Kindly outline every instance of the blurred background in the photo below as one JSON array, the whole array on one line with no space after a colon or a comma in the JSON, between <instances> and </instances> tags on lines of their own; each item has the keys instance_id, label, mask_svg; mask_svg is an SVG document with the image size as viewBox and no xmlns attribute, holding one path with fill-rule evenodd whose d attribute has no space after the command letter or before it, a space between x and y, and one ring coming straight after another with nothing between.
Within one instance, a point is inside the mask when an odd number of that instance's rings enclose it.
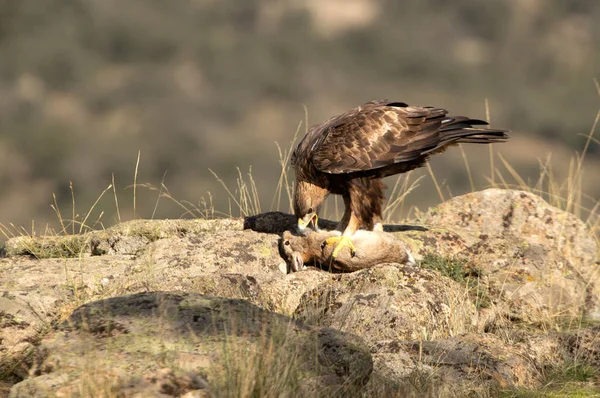
<instances>
[{"instance_id":1,"label":"blurred background","mask_svg":"<svg viewBox=\"0 0 600 398\"><path fill-rule=\"evenodd\" d=\"M211 168L235 194L239 169L245 179L250 168L263 212L270 209L281 170L277 145L287 149L300 123L299 134L305 134L305 118L310 126L366 101L385 98L417 105L433 105L476 118L486 118L486 98L492 126L512 130L510 143L494 146L494 167L504 170L510 184L515 182L498 157L500 153L525 180L536 181L550 153L557 182L566 177L573 154L582 150L600 106L600 97L593 79L600 77L600 1L581 0L457 0L453 1L337 0L0 0L0 223L44 229L47 224L57 229L53 195L64 218L72 218L72 182L76 213L81 220L114 177L115 187L104 195L89 217L105 226L133 217L133 185L138 152L137 185L136 200L136 217L181 217L183 209L164 197L156 207L156 203L162 181L173 198L201 207L201 201L212 202L218 212L240 214ZM471 191L462 154L456 147L430 163L445 198ZM584 182L587 200L594 205L600 196L600 145L593 139L586 156ZM490 150L486 147L463 146L478 190L490 185ZM427 175L405 201L422 209L441 201L432 179ZM115 191L121 212L116 215ZM285 200L280 210L289 210Z\"/></svg>"}]
</instances>

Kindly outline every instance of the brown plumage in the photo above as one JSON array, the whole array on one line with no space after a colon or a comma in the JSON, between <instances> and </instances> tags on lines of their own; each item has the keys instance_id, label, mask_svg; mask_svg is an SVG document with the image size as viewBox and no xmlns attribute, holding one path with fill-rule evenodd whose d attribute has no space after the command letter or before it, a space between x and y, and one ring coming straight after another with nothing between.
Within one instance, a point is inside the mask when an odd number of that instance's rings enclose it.
<instances>
[{"instance_id":1,"label":"brown plumage","mask_svg":"<svg viewBox=\"0 0 600 398\"><path fill-rule=\"evenodd\" d=\"M342 195L345 205L345 212L337 228L342 234L342 244L351 246L350 237L361 227L370 230L380 230L385 188L380 178L396 174L404 173L424 165L431 155L443 152L449 146L461 143L479 143L486 144L504 141L508 139L505 131L478 127L487 125L486 122L461 116L447 116L447 111L441 108L410 106L401 102L373 101L331 118L323 123L313 126L296 148L292 156L292 162L297 177L293 203L299 227L302 231L311 221L315 226L318 211L323 201L330 193Z\"/></svg>"},{"instance_id":2,"label":"brown plumage","mask_svg":"<svg viewBox=\"0 0 600 398\"><path fill-rule=\"evenodd\" d=\"M415 260L408 250L407 245L392 234L378 231L357 231L353 238L354 243L357 249L357 254L353 257L348 253L344 252L334 259L331 255L334 249L324 243L329 237L341 235L339 231L312 231L308 230L306 234L299 236L288 231L284 232L280 244L281 253L288 266L288 273L300 271L307 265L314 265L321 268L339 272L350 272L372 267L379 264L388 263L397 263L407 265L415 265Z\"/></svg>"}]
</instances>

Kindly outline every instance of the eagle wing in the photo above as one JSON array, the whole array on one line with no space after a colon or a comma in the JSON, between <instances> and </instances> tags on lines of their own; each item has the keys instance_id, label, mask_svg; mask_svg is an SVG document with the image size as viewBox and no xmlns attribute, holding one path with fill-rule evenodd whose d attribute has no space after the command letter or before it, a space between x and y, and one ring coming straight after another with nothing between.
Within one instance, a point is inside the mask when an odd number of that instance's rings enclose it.
<instances>
[{"instance_id":1,"label":"eagle wing","mask_svg":"<svg viewBox=\"0 0 600 398\"><path fill-rule=\"evenodd\" d=\"M410 106L403 103L390 103L379 101L361 106L315 127L312 133L312 144L309 149L314 166L322 172L337 174L374 170L395 163L415 160L437 147L440 141L439 132L448 111L438 108Z\"/></svg>"}]
</instances>

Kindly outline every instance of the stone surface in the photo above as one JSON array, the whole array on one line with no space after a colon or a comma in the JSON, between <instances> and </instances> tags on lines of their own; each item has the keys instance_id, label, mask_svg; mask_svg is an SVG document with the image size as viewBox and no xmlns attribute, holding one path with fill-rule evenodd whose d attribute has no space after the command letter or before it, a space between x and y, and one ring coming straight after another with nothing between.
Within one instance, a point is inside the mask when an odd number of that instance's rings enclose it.
<instances>
[{"instance_id":1,"label":"stone surface","mask_svg":"<svg viewBox=\"0 0 600 398\"><path fill-rule=\"evenodd\" d=\"M97 396L100 391L119 390L128 396L179 396L203 390L210 391L209 379L218 364L243 359L227 357L245 351L245 361L260 363L264 366L282 366L281 358L292 360L309 385L312 379L328 379L327 388L345 388L351 385L362 386L368 381L372 370L372 360L369 351L359 338L333 329L311 328L278 314L257 307L243 300L222 298L190 293L156 292L121 296L93 302L80 307L53 332L45 337L38 348L38 355L30 373L31 377L12 388L10 397L30 396L41 397L53 392L60 396ZM273 342L277 351L276 355L269 351ZM295 355L300 349L303 355Z\"/></svg>"},{"instance_id":2,"label":"stone surface","mask_svg":"<svg viewBox=\"0 0 600 398\"><path fill-rule=\"evenodd\" d=\"M12 396L43 396L43 388L54 390L58 396L85 395L89 389L130 396L213 396L221 381L217 376L228 369L226 358L216 356L233 329L217 322L225 312L248 332L243 337L235 333L235 359L247 358L247 353L263 347L260 338L272 324L296 324L288 336L298 349L287 357L303 375L301 385L290 384L301 395L310 396L321 390L336 395L340 388L362 388L373 396L453 396L470 393L492 396L500 389L515 386L534 387L541 382L544 369L577 360L599 367L598 328L581 326L599 319L598 246L582 222L527 192L492 189L459 197L444 203L405 225L385 225L383 229L405 244L420 266L387 263L347 274L334 274L311 267L289 275L279 246L283 232L295 227L295 216L274 212L241 219L207 220L136 220L102 231L66 237L19 237L7 241L0 265L0 397L16 381L26 379L12 387ZM323 355L317 358L322 371L307 367L316 341ZM210 312L213 334L193 323ZM322 228L335 228L335 222L319 219ZM266 326L249 312L270 318ZM365 359L370 349L374 373Z\"/></svg>"},{"instance_id":3,"label":"stone surface","mask_svg":"<svg viewBox=\"0 0 600 398\"><path fill-rule=\"evenodd\" d=\"M329 282L320 284L317 288L304 294L302 301L296 312L296 318L311 324L330 327L356 334L362 337L371 345L378 341L392 339L415 340L422 339L427 340L461 334L473 327L476 311L475 307L461 285L447 277L439 276L435 272L415 267L391 264L379 266L349 274L338 275Z\"/></svg>"},{"instance_id":4,"label":"stone surface","mask_svg":"<svg viewBox=\"0 0 600 398\"><path fill-rule=\"evenodd\" d=\"M480 270L483 285L487 285L487 291L497 307L494 316L507 317L540 324L553 322L556 317L570 318L582 315L589 319L600 320L600 269L597 262L598 247L595 239L580 220L574 216L551 206L535 195L526 192L495 189L488 189L452 199L431 210L419 221L429 226L449 228L453 225L467 247L459 254Z\"/></svg>"}]
</instances>

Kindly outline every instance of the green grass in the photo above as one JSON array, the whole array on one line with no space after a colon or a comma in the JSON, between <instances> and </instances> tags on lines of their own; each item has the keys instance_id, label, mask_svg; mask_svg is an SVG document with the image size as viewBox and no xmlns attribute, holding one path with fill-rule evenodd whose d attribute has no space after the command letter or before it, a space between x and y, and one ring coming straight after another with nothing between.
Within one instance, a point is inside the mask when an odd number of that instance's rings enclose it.
<instances>
[{"instance_id":1,"label":"green grass","mask_svg":"<svg viewBox=\"0 0 600 398\"><path fill-rule=\"evenodd\" d=\"M600 383L597 382L600 375L600 370L590 365L579 362L566 362L546 370L544 379L541 388L535 389L510 389L502 391L500 398L556 398L563 397L567 398L590 397L600 397Z\"/></svg>"},{"instance_id":2,"label":"green grass","mask_svg":"<svg viewBox=\"0 0 600 398\"><path fill-rule=\"evenodd\" d=\"M433 270L458 282L465 282L467 275L467 271L465 268L467 261L454 258L443 257L432 253L427 253L419 263L420 266L424 268Z\"/></svg>"},{"instance_id":3,"label":"green grass","mask_svg":"<svg viewBox=\"0 0 600 398\"><path fill-rule=\"evenodd\" d=\"M478 309L490 307L491 299L487 293L487 287L481 282L479 270L468 267L468 262L466 259L452 258L440 256L433 253L426 253L418 264L423 268L435 271L465 286L469 296L473 301Z\"/></svg>"}]
</instances>

